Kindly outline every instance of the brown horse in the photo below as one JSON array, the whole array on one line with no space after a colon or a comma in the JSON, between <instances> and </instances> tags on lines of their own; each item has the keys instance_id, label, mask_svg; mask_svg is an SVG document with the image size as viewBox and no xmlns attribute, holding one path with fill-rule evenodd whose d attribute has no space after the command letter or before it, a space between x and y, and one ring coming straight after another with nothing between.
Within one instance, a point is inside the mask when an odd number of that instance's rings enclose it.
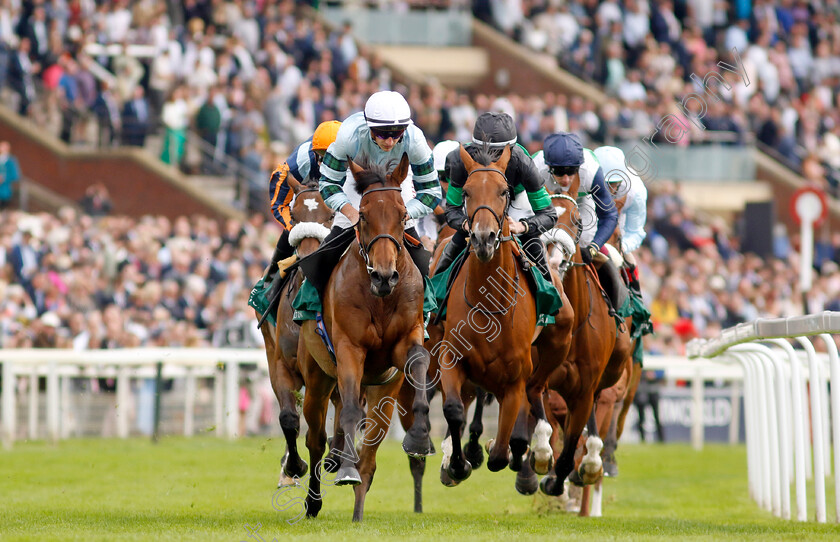
<instances>
[{"instance_id":1,"label":"brown horse","mask_svg":"<svg viewBox=\"0 0 840 542\"><path fill-rule=\"evenodd\" d=\"M300 391L305 381L303 372L298 362L297 352L300 327L293 322L292 302L303 280L302 274L295 272L295 276L289 278L283 286L276 312L276 326L265 320L260 329L263 334L271 383L281 410L279 419L286 441L287 450L282 461L279 488L295 484L295 477L302 477L307 472L307 464L300 456L297 449L297 441L300 425L294 392ZM334 213L324 202L316 186L303 185L290 175L287 180L295 195L291 211L293 228L290 232L290 242L300 257L305 257L315 251L328 232ZM258 321L262 314L256 313Z\"/></svg>"},{"instance_id":2,"label":"brown horse","mask_svg":"<svg viewBox=\"0 0 840 542\"><path fill-rule=\"evenodd\" d=\"M563 425L563 449L555 465L554 473L541 480L540 487L544 493L557 496L563 494L563 481L575 468L575 449L585 426L589 425L589 435L585 443L586 451L577 474L585 485L594 483L602 475L602 462L600 452L603 446L594 417L593 403L601 391L614 385L621 375L622 365L631 351L627 326L617 326L616 321L609 313L607 303L603 300L597 273L593 266L583 263L578 243L581 223L576 201L570 196L560 195L552 199L558 210L558 226L564 237L552 250L561 252L558 259L556 252L550 257L555 260L559 259L564 289L574 310L573 336L568 354L561 364L550 376L548 386L559 393L568 404L568 413ZM569 190L572 194L577 193L579 180L575 180Z\"/></svg>"},{"instance_id":3,"label":"brown horse","mask_svg":"<svg viewBox=\"0 0 840 542\"><path fill-rule=\"evenodd\" d=\"M511 196L505 174L511 151L507 146L495 163L486 152L479 153L476 162L461 145L460 155L468 175L463 190L464 200L470 234L471 251L452 285L443 338L438 352L444 401L444 414L450 432L443 445L444 456L441 470L454 484L469 478L472 468L461 447L461 437L465 422L465 408L461 395L467 379L495 395L500 405L498 431L495 439L489 443L488 469L495 472L510 464L512 470L520 470L528 446L526 384L532 372L531 345L536 323L535 300L529 288L522 286L523 276L514 251L519 250L510 233L507 216Z\"/></svg>"},{"instance_id":4,"label":"brown horse","mask_svg":"<svg viewBox=\"0 0 840 542\"><path fill-rule=\"evenodd\" d=\"M354 521L362 521L366 493L370 488L376 467L375 454L388 429L403 375L390 379L394 368L401 370L415 388L412 409L414 420L403 441L403 448L410 455L425 456L431 453L426 385L429 356L423 346L423 278L403 246L404 228L408 216L399 188L408 171L408 157L404 154L396 169L388 175L378 165L364 169L350 160L349 165L361 197L356 240L342 257L331 276L324 293L323 312L324 323L335 349L335 363L317 333L315 321L305 321L302 327L299 357L304 358L303 365L317 364L321 370L337 381L342 404L339 421L344 434L344 447L338 454L340 462L334 481L335 485L355 485ZM331 381L314 390L307 387L303 411L309 426L307 441L311 462L323 457L326 440L325 421L327 401L336 382ZM320 509L319 476L311 476L307 513L314 517L312 505ZM356 452L355 437L364 424L360 453ZM369 409L367 418L361 406L363 392Z\"/></svg>"}]
</instances>

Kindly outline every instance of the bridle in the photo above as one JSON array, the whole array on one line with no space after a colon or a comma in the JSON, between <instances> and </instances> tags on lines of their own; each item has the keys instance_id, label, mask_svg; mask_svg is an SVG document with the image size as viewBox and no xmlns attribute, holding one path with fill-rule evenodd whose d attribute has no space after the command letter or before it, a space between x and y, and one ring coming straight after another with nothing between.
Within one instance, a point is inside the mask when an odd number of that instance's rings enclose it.
<instances>
[{"instance_id":1,"label":"bridle","mask_svg":"<svg viewBox=\"0 0 840 542\"><path fill-rule=\"evenodd\" d=\"M385 233L376 235L366 244L362 242L360 229L358 222L355 227L357 240L359 243L359 252L364 261L367 272L370 276L374 270L370 263L369 253L374 243L381 239L387 239L394 243L397 249L398 255L403 248L403 244L390 234ZM381 187L368 190L363 194L362 198L373 192L386 191L393 191L402 192L401 187ZM361 200L360 205L361 208Z\"/></svg>"},{"instance_id":2,"label":"bridle","mask_svg":"<svg viewBox=\"0 0 840 542\"><path fill-rule=\"evenodd\" d=\"M564 254L564 258L558 270L559 270L561 277L565 275L566 271L571 267L585 264L578 264L572 261L574 253L568 253L568 249L561 243L557 243ZM573 210L578 211L578 204L576 199L566 194L554 194L550 195L550 199L561 199L569 201L574 205ZM582 224L580 220L578 220L578 224L573 236L571 236L574 242L576 248L579 244L580 238L582 234ZM568 230L568 227L564 225L554 226Z\"/></svg>"},{"instance_id":3,"label":"bridle","mask_svg":"<svg viewBox=\"0 0 840 542\"><path fill-rule=\"evenodd\" d=\"M505 237L502 236L502 232L504 220L508 213L511 203L510 189L505 191L506 197L505 209L501 217L488 205L481 205L476 208L467 220L470 231L472 231L472 225L475 215L481 210L486 210L492 213L497 223L498 227L496 234L496 239L494 245L494 250L497 250L503 241L509 241L513 239L512 235ZM510 186L504 172L498 169L490 167L482 167L471 170L467 176L467 181L473 173L484 171L488 171L497 173L502 176L505 181L506 185ZM466 214L466 201L463 202L465 214ZM466 187L466 180L464 184Z\"/></svg>"}]
</instances>

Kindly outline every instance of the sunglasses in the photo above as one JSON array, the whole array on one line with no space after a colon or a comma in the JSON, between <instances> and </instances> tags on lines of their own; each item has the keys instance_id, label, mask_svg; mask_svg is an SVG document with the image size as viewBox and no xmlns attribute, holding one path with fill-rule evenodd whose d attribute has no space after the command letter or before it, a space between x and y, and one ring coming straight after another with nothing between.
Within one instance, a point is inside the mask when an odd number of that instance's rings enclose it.
<instances>
[{"instance_id":1,"label":"sunglasses","mask_svg":"<svg viewBox=\"0 0 840 542\"><path fill-rule=\"evenodd\" d=\"M370 128L372 135L377 138L384 140L390 138L397 139L401 138L405 131L406 127L393 128L389 127L387 128Z\"/></svg>"},{"instance_id":2,"label":"sunglasses","mask_svg":"<svg viewBox=\"0 0 840 542\"><path fill-rule=\"evenodd\" d=\"M549 170L552 175L560 177L565 176L570 176L576 174L579 170L579 166L550 166Z\"/></svg>"}]
</instances>

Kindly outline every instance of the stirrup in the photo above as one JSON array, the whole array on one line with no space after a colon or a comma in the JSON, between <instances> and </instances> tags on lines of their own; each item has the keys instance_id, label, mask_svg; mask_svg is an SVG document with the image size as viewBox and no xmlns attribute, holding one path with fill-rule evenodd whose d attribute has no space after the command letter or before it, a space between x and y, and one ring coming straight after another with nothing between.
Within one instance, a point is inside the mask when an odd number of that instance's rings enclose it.
<instances>
[{"instance_id":1,"label":"stirrup","mask_svg":"<svg viewBox=\"0 0 840 542\"><path fill-rule=\"evenodd\" d=\"M298 261L298 257L295 253L293 255L277 262L278 269L277 273L280 278L285 278L288 268L290 267Z\"/></svg>"}]
</instances>

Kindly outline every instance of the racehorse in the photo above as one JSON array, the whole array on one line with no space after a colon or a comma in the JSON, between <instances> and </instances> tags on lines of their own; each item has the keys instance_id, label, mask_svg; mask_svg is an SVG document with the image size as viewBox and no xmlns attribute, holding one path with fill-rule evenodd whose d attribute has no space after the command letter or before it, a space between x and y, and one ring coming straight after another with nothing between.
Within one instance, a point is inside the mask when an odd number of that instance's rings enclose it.
<instances>
[{"instance_id":1,"label":"racehorse","mask_svg":"<svg viewBox=\"0 0 840 542\"><path fill-rule=\"evenodd\" d=\"M408 173L409 158L405 155L389 175L379 166L362 167L350 160L348 164L360 195L359 220L355 227L356 239L341 258L327 283L323 299L324 327L334 346L335 362L317 332L315 320L303 322L298 355L306 366L315 364L331 378L313 388L307 387L304 403L304 414L309 425L307 440L311 462L323 457L326 440L325 423L327 401L337 380L342 406L339 422L344 435L344 446L337 454L340 461L334 481L335 485L355 485L354 521L362 521L366 493L370 488L376 467L375 454L388 429L399 389L405 374L415 389L412 411L414 420L403 441L403 448L410 455L425 456L431 453L426 385L429 356L423 345L423 278L403 246L405 224L408 217L399 186ZM307 515L314 516L321 507L318 476L310 476L310 492L307 498ZM364 423L360 454L356 450L355 437ZM361 406L363 392L367 401L367 418ZM403 372L394 378L395 368Z\"/></svg>"},{"instance_id":2,"label":"racehorse","mask_svg":"<svg viewBox=\"0 0 840 542\"><path fill-rule=\"evenodd\" d=\"M562 194L553 196L553 203L558 209L557 231L561 233L561 240L553 246L550 260L559 261L564 290L574 310L574 319L572 339L568 354L560 365L550 376L548 386L559 393L568 404L568 413L563 424L563 447L552 474L541 480L540 487L545 494L557 496L563 493L563 482L575 468L575 450L585 425L589 427L589 435L585 443L586 451L577 474L583 484L594 484L602 475L602 461L599 454L603 446L597 428L593 403L601 391L614 385L621 375L622 365L629 355L630 344L627 326L619 326L609 312L594 265L583 263L578 242L582 224L576 201L573 197ZM569 194L577 194L579 181L575 180L569 188Z\"/></svg>"},{"instance_id":3,"label":"racehorse","mask_svg":"<svg viewBox=\"0 0 840 542\"><path fill-rule=\"evenodd\" d=\"M282 461L279 488L295 484L294 478L306 474L307 464L299 455L297 445L300 423L296 408L296 399L294 393L300 390L306 380L299 364L297 352L300 327L293 322L292 302L303 280L303 276L294 269L294 276L288 277L279 294L280 298L275 315L277 324L273 326L267 318L260 327L264 340L271 383L281 411L279 419L286 442L287 450ZM287 180L295 195L291 210L292 226L288 240L301 258L315 251L328 233L334 213L324 202L320 195L317 185L313 186L301 184L290 175ZM258 320L263 316L256 310Z\"/></svg>"},{"instance_id":4,"label":"racehorse","mask_svg":"<svg viewBox=\"0 0 840 542\"><path fill-rule=\"evenodd\" d=\"M465 421L464 385L469 380L495 395L500 404L498 429L495 439L489 443L488 469L495 472L509 465L516 471L520 470L528 444L526 386L532 371L530 347L536 325L535 298L529 287L522 287L523 272L516 260L518 247L510 233L507 217L511 196L505 173L511 151L507 145L495 162L485 148L474 160L461 145L460 155L467 172L463 193L471 250L452 284L443 337L438 356L444 402L444 415L450 432L443 445L444 455L441 470L454 485L469 477L472 468L460 444ZM536 447L549 449L548 438Z\"/></svg>"}]
</instances>

